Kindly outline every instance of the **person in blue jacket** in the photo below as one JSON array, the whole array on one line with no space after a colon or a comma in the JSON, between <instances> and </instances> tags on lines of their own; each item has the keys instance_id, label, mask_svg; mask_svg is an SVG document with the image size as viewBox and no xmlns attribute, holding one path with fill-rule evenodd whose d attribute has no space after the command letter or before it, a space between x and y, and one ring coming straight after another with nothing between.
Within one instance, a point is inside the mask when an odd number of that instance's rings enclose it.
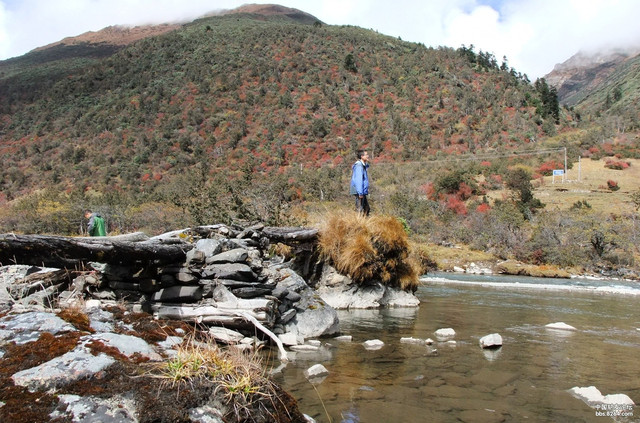
<instances>
[{"instance_id":1,"label":"person in blue jacket","mask_svg":"<svg viewBox=\"0 0 640 423\"><path fill-rule=\"evenodd\" d=\"M369 192L369 182L367 170L369 166L369 159L368 152L360 149L357 153L358 160L352 165L352 175L350 189L350 194L355 196L356 211L365 215L368 216L370 211L369 202L368 204L367 196Z\"/></svg>"}]
</instances>

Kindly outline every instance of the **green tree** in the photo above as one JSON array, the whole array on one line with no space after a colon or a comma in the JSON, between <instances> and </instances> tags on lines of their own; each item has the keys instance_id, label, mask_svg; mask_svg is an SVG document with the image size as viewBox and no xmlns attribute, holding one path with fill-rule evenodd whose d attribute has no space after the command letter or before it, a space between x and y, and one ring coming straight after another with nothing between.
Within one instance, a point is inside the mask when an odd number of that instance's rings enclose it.
<instances>
[{"instance_id":1,"label":"green tree","mask_svg":"<svg viewBox=\"0 0 640 423\"><path fill-rule=\"evenodd\" d=\"M552 117L556 123L559 123L559 116L560 111L557 91L555 87L549 86L544 78L538 78L534 84L534 86L539 95L541 103L536 107L536 114L537 114L544 118Z\"/></svg>"},{"instance_id":2,"label":"green tree","mask_svg":"<svg viewBox=\"0 0 640 423\"><path fill-rule=\"evenodd\" d=\"M357 68L356 64L355 59L352 53L348 53L345 58L344 63L344 68L349 71L355 73L357 73Z\"/></svg>"},{"instance_id":3,"label":"green tree","mask_svg":"<svg viewBox=\"0 0 640 423\"><path fill-rule=\"evenodd\" d=\"M514 191L516 195L516 199L515 203L525 219L530 220L536 209L543 208L544 204L533 196L533 187L531 183L531 176L528 171L522 168L515 168L507 173L506 186L510 189Z\"/></svg>"}]
</instances>

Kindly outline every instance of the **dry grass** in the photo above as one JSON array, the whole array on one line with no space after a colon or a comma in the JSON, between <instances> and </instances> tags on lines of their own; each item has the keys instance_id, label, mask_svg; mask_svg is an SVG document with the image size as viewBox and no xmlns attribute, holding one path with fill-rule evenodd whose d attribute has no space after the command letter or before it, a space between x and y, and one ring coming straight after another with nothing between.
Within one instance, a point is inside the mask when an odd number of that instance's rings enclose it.
<instances>
[{"instance_id":1,"label":"dry grass","mask_svg":"<svg viewBox=\"0 0 640 423\"><path fill-rule=\"evenodd\" d=\"M260 357L257 353L247 354L235 348L220 348L212 341L202 342L190 337L179 346L176 355L166 362L154 365L151 376L163 379L163 389L174 390L179 393L183 388L196 389L204 385L213 387L213 393L224 398L227 409L226 417L231 417L236 421L252 421L258 415L270 415L269 421L283 421L282 416L276 416L286 412L287 405L282 403L283 393L266 375Z\"/></svg>"},{"instance_id":2,"label":"dry grass","mask_svg":"<svg viewBox=\"0 0 640 423\"><path fill-rule=\"evenodd\" d=\"M610 169L605 167L606 161L613 159L609 157L598 160L582 159L579 167L577 162L573 164L573 168L568 170L566 180L563 184L561 177L555 176L555 184L552 176L547 176L533 181L535 197L546 205L545 210L566 210L579 201L586 201L597 212L623 214L635 212L635 206L631 198L631 194L640 190L640 159L614 159L617 161L630 162L630 167L623 170ZM500 199L507 195L506 190L488 192L487 197L493 199ZM617 192L609 190L607 186L608 179L617 182L620 188Z\"/></svg>"},{"instance_id":3,"label":"dry grass","mask_svg":"<svg viewBox=\"0 0 640 423\"><path fill-rule=\"evenodd\" d=\"M429 267L443 271L449 271L453 270L454 266L464 267L472 263L483 265L489 264L488 267L491 267L491 263L497 262L498 258L491 254L483 251L473 250L466 245L462 245L455 247L447 247L434 244L425 243L419 245L419 250L421 251L433 261L434 265Z\"/></svg>"},{"instance_id":4,"label":"dry grass","mask_svg":"<svg viewBox=\"0 0 640 423\"><path fill-rule=\"evenodd\" d=\"M269 254L281 257L285 260L289 260L294 257L294 250L291 246L281 243L271 244L269 251Z\"/></svg>"},{"instance_id":5,"label":"dry grass","mask_svg":"<svg viewBox=\"0 0 640 423\"><path fill-rule=\"evenodd\" d=\"M514 261L506 261L498 264L495 269L499 273L514 275L519 275L537 277L564 278L571 278L571 273L565 269L561 269L556 266L550 265L541 265L543 266L525 264Z\"/></svg>"},{"instance_id":6,"label":"dry grass","mask_svg":"<svg viewBox=\"0 0 640 423\"><path fill-rule=\"evenodd\" d=\"M626 213L634 212L635 207L631 199L630 194L640 189L640 160L634 159L619 159L631 164L629 168L622 170L617 170L606 168L606 159L596 160L582 159L580 163L580 180L578 180L578 167L577 163L568 171L567 182L562 183L561 178L557 177L554 184L551 176L544 178L544 183L535 189L535 196L547 205L546 209L553 209L566 210L578 201L587 201L595 211L605 212ZM607 188L607 180L612 180L618 183L620 190L613 192Z\"/></svg>"},{"instance_id":7,"label":"dry grass","mask_svg":"<svg viewBox=\"0 0 640 423\"><path fill-rule=\"evenodd\" d=\"M368 218L354 212L330 213L326 218L320 230L319 246L322 255L330 260L338 272L350 276L354 282L362 284L369 281L378 280L387 285L398 287L405 290L413 290L417 288L418 278L422 271L419 260L411 255L411 250L408 237L402 225L396 218L389 216L374 216Z\"/></svg>"}]
</instances>

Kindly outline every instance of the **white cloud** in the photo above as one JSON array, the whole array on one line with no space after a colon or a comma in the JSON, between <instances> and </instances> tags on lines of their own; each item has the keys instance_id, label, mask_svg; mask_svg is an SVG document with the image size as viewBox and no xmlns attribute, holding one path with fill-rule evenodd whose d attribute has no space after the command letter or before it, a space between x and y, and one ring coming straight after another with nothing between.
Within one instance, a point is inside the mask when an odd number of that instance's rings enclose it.
<instances>
[{"instance_id":1,"label":"white cloud","mask_svg":"<svg viewBox=\"0 0 640 423\"><path fill-rule=\"evenodd\" d=\"M634 0L394 0L326 0L310 2L301 0L87 0L0 0L0 59L23 54L32 49L72 36L117 24L130 25L189 20L215 10L234 8L246 3L276 3L299 9L312 14L328 24L341 25L353 25L376 30L384 34L436 47L443 46L457 47L473 44L478 49L493 53L500 62L505 55L510 65L534 79L549 72L556 63L563 62L578 51L610 46L640 45L640 26L636 21L640 13L640 1Z\"/></svg>"}]
</instances>

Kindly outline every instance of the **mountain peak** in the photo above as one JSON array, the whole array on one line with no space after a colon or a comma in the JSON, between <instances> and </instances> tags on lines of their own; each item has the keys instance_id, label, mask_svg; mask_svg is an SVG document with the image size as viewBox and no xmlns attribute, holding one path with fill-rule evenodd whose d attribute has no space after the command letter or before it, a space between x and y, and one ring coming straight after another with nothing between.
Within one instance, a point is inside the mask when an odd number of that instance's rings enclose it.
<instances>
[{"instance_id":1,"label":"mountain peak","mask_svg":"<svg viewBox=\"0 0 640 423\"><path fill-rule=\"evenodd\" d=\"M180 24L159 24L157 25L146 25L133 27L121 25L108 26L98 31L89 31L77 36L67 37L59 41L35 49L32 51L42 51L59 45L68 46L90 43L91 44L98 44L103 43L112 45L123 46L147 37L160 35L167 32L180 28Z\"/></svg>"},{"instance_id":2,"label":"mountain peak","mask_svg":"<svg viewBox=\"0 0 640 423\"><path fill-rule=\"evenodd\" d=\"M580 51L564 62L555 65L553 70L545 76L546 81L558 90L558 96L561 103L571 105L576 104L610 75L622 63L640 54L640 46L622 48L615 48L589 52L585 51Z\"/></svg>"},{"instance_id":3,"label":"mountain peak","mask_svg":"<svg viewBox=\"0 0 640 423\"><path fill-rule=\"evenodd\" d=\"M223 11L217 14L223 15L236 14L247 14L262 15L266 17L279 16L283 16L291 19L297 22L305 24L312 24L316 22L322 22L312 15L295 8L291 8L275 4L246 4L237 8Z\"/></svg>"}]
</instances>

